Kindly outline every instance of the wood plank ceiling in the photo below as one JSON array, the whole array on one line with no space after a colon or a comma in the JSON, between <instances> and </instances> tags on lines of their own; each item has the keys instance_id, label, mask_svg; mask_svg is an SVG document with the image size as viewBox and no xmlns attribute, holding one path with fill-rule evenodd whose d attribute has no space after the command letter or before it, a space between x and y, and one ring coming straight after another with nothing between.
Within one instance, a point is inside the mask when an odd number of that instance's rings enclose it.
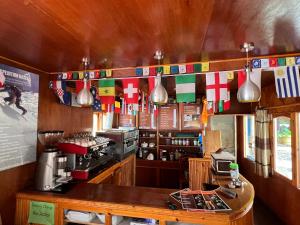
<instances>
[{"instance_id":1,"label":"wood plank ceiling","mask_svg":"<svg viewBox=\"0 0 300 225\"><path fill-rule=\"evenodd\" d=\"M300 0L294 0L153 0L72 0L68 1L54 0L2 0L0 4L0 55L49 72L63 71L80 69L80 63L83 56L91 57L91 69L107 66L115 68L156 64L152 57L156 49L161 49L165 55L164 63L173 63L234 58L243 56L239 51L239 45L245 41L254 41L256 48L254 55L266 55L278 53L288 53L297 52L300 48Z\"/></svg>"}]
</instances>

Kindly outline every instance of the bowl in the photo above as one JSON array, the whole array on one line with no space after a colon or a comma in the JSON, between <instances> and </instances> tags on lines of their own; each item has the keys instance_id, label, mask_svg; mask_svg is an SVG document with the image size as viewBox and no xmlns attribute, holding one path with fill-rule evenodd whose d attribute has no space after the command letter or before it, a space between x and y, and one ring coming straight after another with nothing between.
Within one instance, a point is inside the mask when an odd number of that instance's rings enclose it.
<instances>
[{"instance_id":1,"label":"bowl","mask_svg":"<svg viewBox=\"0 0 300 225\"><path fill-rule=\"evenodd\" d=\"M144 142L142 144L141 142L141 147L145 148L148 147L148 143Z\"/></svg>"},{"instance_id":2,"label":"bowl","mask_svg":"<svg viewBox=\"0 0 300 225\"><path fill-rule=\"evenodd\" d=\"M151 142L150 144L149 142L149 147L151 147L151 148L155 147L155 143Z\"/></svg>"}]
</instances>

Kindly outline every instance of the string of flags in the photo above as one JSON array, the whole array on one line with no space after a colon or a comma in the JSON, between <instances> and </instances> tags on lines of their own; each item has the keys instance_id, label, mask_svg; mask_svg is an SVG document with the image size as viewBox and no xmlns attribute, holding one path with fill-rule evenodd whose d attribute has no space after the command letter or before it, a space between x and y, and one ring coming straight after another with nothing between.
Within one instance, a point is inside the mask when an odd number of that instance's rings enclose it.
<instances>
[{"instance_id":1,"label":"string of flags","mask_svg":"<svg viewBox=\"0 0 300 225\"><path fill-rule=\"evenodd\" d=\"M230 109L230 83L234 78L234 72L237 72L238 82L238 89L246 81L246 74L244 70L223 71L209 72L209 62L203 63L199 63L142 67L136 68L136 76L147 76L149 90L146 92L139 89L139 79L134 77L122 79L122 83L124 96L121 98L116 96L115 87L115 80L112 76L112 70L107 70L79 72L68 72L60 74L58 80L50 82L50 88L52 88L62 104L81 107L76 102L76 96L83 87L83 78L95 79L107 77L111 77L111 79L100 79L94 87L89 80L88 85L94 98L94 103L92 107L94 111L112 112L124 114L135 115L138 111L157 114L158 108L150 103L150 94L155 86L156 79L155 75L159 72L163 74L179 74L175 76L176 92L176 102L192 103L196 101L196 75L205 72L206 84L206 91L205 108L203 100L203 109L208 115L218 112L222 112ZM278 98L300 97L300 81L298 65L300 65L300 57L285 57L262 59L252 59L252 69L250 76L251 80L261 89L261 73L263 69L274 70L276 92ZM76 89L75 93L68 91L66 85L66 80L76 80Z\"/></svg>"}]
</instances>

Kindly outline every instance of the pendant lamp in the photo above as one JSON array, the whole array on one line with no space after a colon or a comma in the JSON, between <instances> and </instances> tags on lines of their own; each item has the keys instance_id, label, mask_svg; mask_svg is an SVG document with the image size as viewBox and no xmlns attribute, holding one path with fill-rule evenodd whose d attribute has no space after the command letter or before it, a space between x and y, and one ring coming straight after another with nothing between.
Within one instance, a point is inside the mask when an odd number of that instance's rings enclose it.
<instances>
[{"instance_id":1,"label":"pendant lamp","mask_svg":"<svg viewBox=\"0 0 300 225\"><path fill-rule=\"evenodd\" d=\"M257 102L260 100L261 94L259 87L252 81L251 80L250 73L251 75L251 70L248 57L248 53L254 49L254 44L252 43L244 43L241 47L241 51L244 52L246 52L247 64L245 67L246 76L246 80L241 86L238 90L237 96L238 102L242 103L246 103Z\"/></svg>"},{"instance_id":2,"label":"pendant lamp","mask_svg":"<svg viewBox=\"0 0 300 225\"><path fill-rule=\"evenodd\" d=\"M151 93L150 97L151 101L153 104L162 105L167 103L168 101L168 94L161 82L161 73L159 72L158 71L157 76L155 79L155 86ZM154 59L158 60L158 65L160 65L160 60L164 59L163 58L163 55L161 51L157 50L154 56Z\"/></svg>"},{"instance_id":3,"label":"pendant lamp","mask_svg":"<svg viewBox=\"0 0 300 225\"><path fill-rule=\"evenodd\" d=\"M84 82L84 86L82 90L78 93L77 98L77 102L79 105L86 106L91 106L93 104L93 100L94 100L92 95L90 91L87 86L88 81L88 77L86 73L86 69L88 65L88 60L85 56L82 60L82 62L84 66L84 77L85 75L83 82Z\"/></svg>"}]
</instances>

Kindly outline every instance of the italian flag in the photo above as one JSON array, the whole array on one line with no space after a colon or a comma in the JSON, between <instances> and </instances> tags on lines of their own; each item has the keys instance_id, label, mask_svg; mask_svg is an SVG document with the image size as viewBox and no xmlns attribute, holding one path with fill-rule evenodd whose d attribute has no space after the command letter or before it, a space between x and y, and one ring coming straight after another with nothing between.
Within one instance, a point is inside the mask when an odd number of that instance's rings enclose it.
<instances>
[{"instance_id":1,"label":"italian flag","mask_svg":"<svg viewBox=\"0 0 300 225\"><path fill-rule=\"evenodd\" d=\"M195 88L196 76L194 75L185 75L181 76L176 76L175 81L176 79L176 101L179 102L195 102Z\"/></svg>"}]
</instances>

